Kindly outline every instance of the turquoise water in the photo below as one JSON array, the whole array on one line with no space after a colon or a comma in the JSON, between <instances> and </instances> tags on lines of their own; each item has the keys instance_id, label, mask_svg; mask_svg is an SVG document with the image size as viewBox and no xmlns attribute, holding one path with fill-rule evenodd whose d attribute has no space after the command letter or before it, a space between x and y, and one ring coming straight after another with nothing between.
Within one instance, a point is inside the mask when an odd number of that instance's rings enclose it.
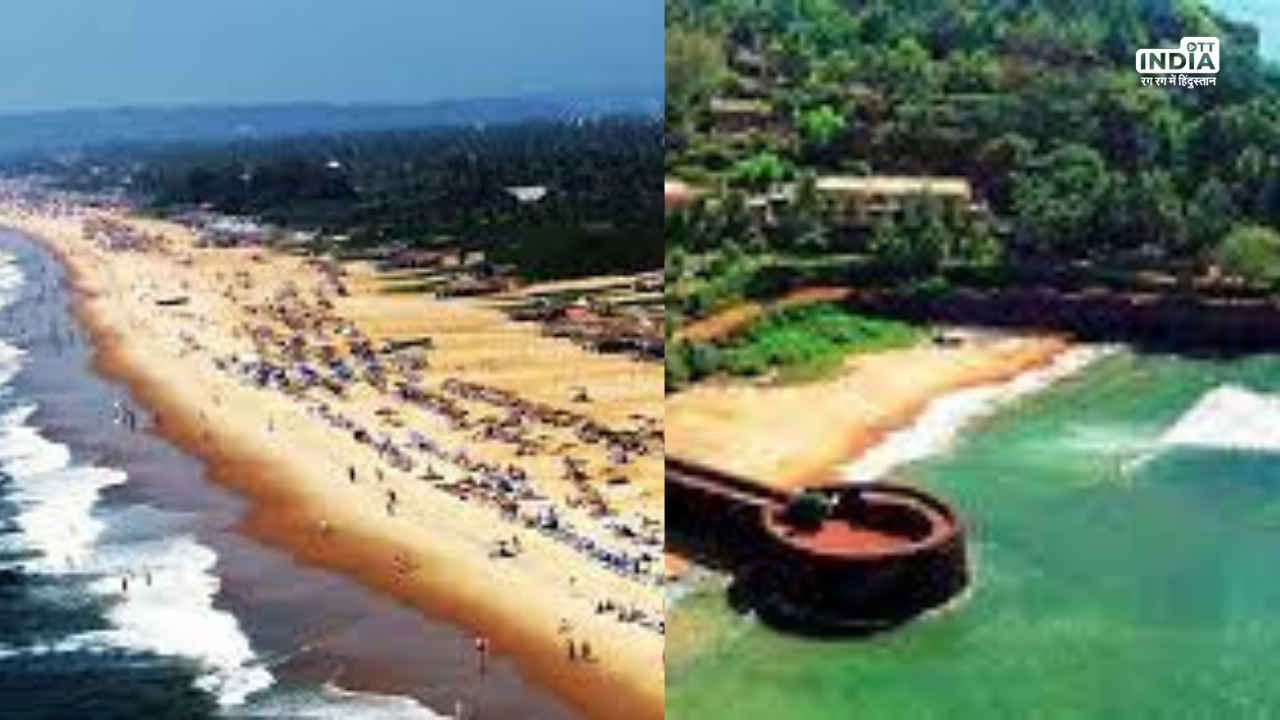
<instances>
[{"instance_id":1,"label":"turquoise water","mask_svg":"<svg viewBox=\"0 0 1280 720\"><path fill-rule=\"evenodd\" d=\"M1112 358L976 426L950 451L906 470L909 477L955 502L969 525L977 577L972 593L952 609L871 641L824 642L781 636L725 609L723 593L711 588L696 594L672 613L667 710L669 718L752 720L967 718L1280 718L1280 456L1221 450L1163 447L1157 438L1210 392L1223 385L1239 385L1260 396L1280 396L1280 357L1218 362L1125 355Z\"/></svg>"}]
</instances>

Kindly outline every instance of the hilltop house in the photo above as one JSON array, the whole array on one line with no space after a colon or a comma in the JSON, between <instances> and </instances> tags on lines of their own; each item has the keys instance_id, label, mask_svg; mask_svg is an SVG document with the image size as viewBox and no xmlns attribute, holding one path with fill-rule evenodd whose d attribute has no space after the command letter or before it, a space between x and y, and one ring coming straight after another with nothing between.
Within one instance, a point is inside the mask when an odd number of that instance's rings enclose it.
<instances>
[{"instance_id":1,"label":"hilltop house","mask_svg":"<svg viewBox=\"0 0 1280 720\"><path fill-rule=\"evenodd\" d=\"M729 136L738 136L756 133L764 133L772 131L775 125L775 114L773 106L765 100L750 98L713 98L710 103L709 111L711 122L711 132L716 135Z\"/></svg>"},{"instance_id":2,"label":"hilltop house","mask_svg":"<svg viewBox=\"0 0 1280 720\"><path fill-rule=\"evenodd\" d=\"M975 201L972 187L966 178L957 177L865 176L827 176L817 179L815 186L816 191L849 226L866 227L885 217L896 217L911 201L928 200L940 203L946 212L962 215L980 211L980 206Z\"/></svg>"}]
</instances>

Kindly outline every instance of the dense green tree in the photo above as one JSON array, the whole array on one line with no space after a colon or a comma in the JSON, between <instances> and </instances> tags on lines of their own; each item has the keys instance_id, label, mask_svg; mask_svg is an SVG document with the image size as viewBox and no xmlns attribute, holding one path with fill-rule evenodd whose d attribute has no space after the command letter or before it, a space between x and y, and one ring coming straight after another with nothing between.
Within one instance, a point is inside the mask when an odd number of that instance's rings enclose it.
<instances>
[{"instance_id":1,"label":"dense green tree","mask_svg":"<svg viewBox=\"0 0 1280 720\"><path fill-rule=\"evenodd\" d=\"M1006 133L984 142L978 148L974 163L980 179L978 189L999 212L1009 208L1011 201L1009 186L1011 177L1030 162L1035 152L1035 145L1033 141L1017 133Z\"/></svg>"},{"instance_id":2,"label":"dense green tree","mask_svg":"<svg viewBox=\"0 0 1280 720\"><path fill-rule=\"evenodd\" d=\"M816 177L811 173L804 173L795 184L791 201L783 208L779 222L778 235L782 245L790 249L795 249L807 252L823 252L830 249L829 212L816 188Z\"/></svg>"},{"instance_id":3,"label":"dense green tree","mask_svg":"<svg viewBox=\"0 0 1280 720\"><path fill-rule=\"evenodd\" d=\"M664 367L665 389L667 393L675 392L684 388L694 379L689 356L684 345L679 343L673 344L668 343L667 350L664 360Z\"/></svg>"},{"instance_id":4,"label":"dense green tree","mask_svg":"<svg viewBox=\"0 0 1280 720\"><path fill-rule=\"evenodd\" d=\"M1088 251L1109 195L1112 180L1105 160L1095 149L1071 143L1031 162L1013 177L1012 190L1013 213L1021 246L1020 250L1060 257Z\"/></svg>"},{"instance_id":5,"label":"dense green tree","mask_svg":"<svg viewBox=\"0 0 1280 720\"><path fill-rule=\"evenodd\" d=\"M1187 247L1187 223L1184 206L1179 191L1170 174L1162 170L1150 170L1126 177L1115 176L1103 213L1102 225L1109 250L1130 254L1137 252L1149 254L1155 249L1166 247L1180 250Z\"/></svg>"},{"instance_id":6,"label":"dense green tree","mask_svg":"<svg viewBox=\"0 0 1280 720\"><path fill-rule=\"evenodd\" d=\"M811 163L829 164L836 159L832 154L837 148L837 143L843 138L848 126L846 119L827 103L798 113L796 124L801 139L804 157Z\"/></svg>"},{"instance_id":7,"label":"dense green tree","mask_svg":"<svg viewBox=\"0 0 1280 720\"><path fill-rule=\"evenodd\" d=\"M1238 212L1228 187L1221 180L1211 176L1196 189L1187 205L1187 232L1186 237L1189 251L1198 254L1211 247L1225 236L1228 229L1235 223Z\"/></svg>"},{"instance_id":8,"label":"dense green tree","mask_svg":"<svg viewBox=\"0 0 1280 720\"><path fill-rule=\"evenodd\" d=\"M669 100L677 108L699 100L715 89L725 79L726 65L723 47L717 39L706 33L696 30L677 27L668 29L665 42L665 66L666 88Z\"/></svg>"},{"instance_id":9,"label":"dense green tree","mask_svg":"<svg viewBox=\"0 0 1280 720\"><path fill-rule=\"evenodd\" d=\"M1280 285L1280 233L1271 228L1251 225L1237 226L1223 240L1214 252L1214 261L1218 268L1228 275L1257 287L1275 288Z\"/></svg>"},{"instance_id":10,"label":"dense green tree","mask_svg":"<svg viewBox=\"0 0 1280 720\"><path fill-rule=\"evenodd\" d=\"M922 201L907 204L897 220L885 220L878 224L871 240L871 249L877 260L890 277L906 280L921 278L936 273L947 259L955 237L941 206L934 202Z\"/></svg>"},{"instance_id":11,"label":"dense green tree","mask_svg":"<svg viewBox=\"0 0 1280 720\"><path fill-rule=\"evenodd\" d=\"M753 189L764 189L791 179L794 173L794 167L787 161L774 152L770 151L763 151L737 162L733 172L733 179L735 183Z\"/></svg>"}]
</instances>

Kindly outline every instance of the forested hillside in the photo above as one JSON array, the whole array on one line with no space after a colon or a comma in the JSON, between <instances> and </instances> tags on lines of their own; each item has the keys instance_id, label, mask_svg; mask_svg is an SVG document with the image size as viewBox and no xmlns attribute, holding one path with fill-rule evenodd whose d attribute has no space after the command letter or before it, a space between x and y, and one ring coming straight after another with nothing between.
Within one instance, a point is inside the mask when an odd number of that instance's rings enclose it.
<instances>
[{"instance_id":1,"label":"forested hillside","mask_svg":"<svg viewBox=\"0 0 1280 720\"><path fill-rule=\"evenodd\" d=\"M857 2L836 0L667 0L668 174L720 193L749 195L784 182L835 174L964 176L989 212L984 220L941 230L929 219L879 231L883 241L851 249L903 253L927 270L979 260L1005 266L1072 261L1205 272L1212 264L1266 285L1280 280L1280 241L1270 229L1280 226L1280 78L1259 57L1257 32L1192 0L918 0ZM668 229L668 250L697 252L724 244L766 245L777 251L830 251L843 243L808 211L756 237L743 224L725 220L739 203L720 203L717 220L683 218ZM1143 85L1133 66L1138 48L1175 47L1183 36L1218 36L1224 41L1216 86L1186 89ZM731 111L748 117L748 132L724 133L716 116ZM974 243L955 242L955 235L978 236Z\"/></svg>"}]
</instances>

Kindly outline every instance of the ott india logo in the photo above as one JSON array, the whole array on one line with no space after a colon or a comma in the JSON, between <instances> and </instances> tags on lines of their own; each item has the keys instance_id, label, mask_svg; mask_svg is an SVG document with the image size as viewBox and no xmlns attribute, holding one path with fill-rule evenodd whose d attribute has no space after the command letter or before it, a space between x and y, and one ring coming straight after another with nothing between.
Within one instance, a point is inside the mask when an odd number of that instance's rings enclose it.
<instances>
[{"instance_id":1,"label":"ott india logo","mask_svg":"<svg viewBox=\"0 0 1280 720\"><path fill-rule=\"evenodd\" d=\"M1187 87L1202 85L1216 85L1216 77L1204 77L1217 74L1220 67L1220 39L1213 37L1189 37L1182 39L1179 47L1172 49L1139 49L1136 54L1136 70L1143 75L1142 81L1144 85L1169 85ZM1160 77L1144 77L1150 75Z\"/></svg>"}]
</instances>

